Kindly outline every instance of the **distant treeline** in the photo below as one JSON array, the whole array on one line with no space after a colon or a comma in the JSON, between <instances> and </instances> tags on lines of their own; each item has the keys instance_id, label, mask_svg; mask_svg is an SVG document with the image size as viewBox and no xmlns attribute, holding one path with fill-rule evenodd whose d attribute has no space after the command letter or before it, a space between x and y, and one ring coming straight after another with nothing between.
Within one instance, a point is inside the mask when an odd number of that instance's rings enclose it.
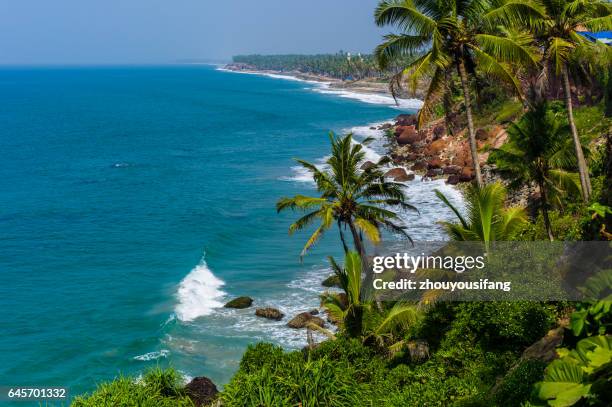
<instances>
[{"instance_id":1,"label":"distant treeline","mask_svg":"<svg viewBox=\"0 0 612 407\"><path fill-rule=\"evenodd\" d=\"M382 71L378 66L373 55L356 54L341 52L334 54L302 55L240 55L232 57L235 64L244 64L260 70L271 70L285 72L292 71L327 76L339 79L353 79L374 78L387 79L393 71L393 67L388 70ZM397 66L405 66L405 60L403 65L399 62Z\"/></svg>"}]
</instances>

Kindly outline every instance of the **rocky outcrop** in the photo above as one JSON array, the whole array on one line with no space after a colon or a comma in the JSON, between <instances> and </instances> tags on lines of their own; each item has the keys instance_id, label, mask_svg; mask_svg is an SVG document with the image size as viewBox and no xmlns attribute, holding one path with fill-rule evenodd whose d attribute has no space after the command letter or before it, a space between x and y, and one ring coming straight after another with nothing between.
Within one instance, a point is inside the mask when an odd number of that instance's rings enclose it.
<instances>
[{"instance_id":1,"label":"rocky outcrop","mask_svg":"<svg viewBox=\"0 0 612 407\"><path fill-rule=\"evenodd\" d=\"M385 173L384 176L387 178L392 178L394 181L399 182L404 182L414 180L415 176L414 174L408 174L404 168L393 168Z\"/></svg>"},{"instance_id":2,"label":"rocky outcrop","mask_svg":"<svg viewBox=\"0 0 612 407\"><path fill-rule=\"evenodd\" d=\"M251 306L253 302L253 299L247 296L243 296L234 299L230 301L223 306L226 308L231 308L242 309L247 308Z\"/></svg>"},{"instance_id":3,"label":"rocky outcrop","mask_svg":"<svg viewBox=\"0 0 612 407\"><path fill-rule=\"evenodd\" d=\"M396 126L416 126L417 124L417 116L414 114L401 114L396 117L395 122L396 120Z\"/></svg>"},{"instance_id":4,"label":"rocky outcrop","mask_svg":"<svg viewBox=\"0 0 612 407\"><path fill-rule=\"evenodd\" d=\"M195 406L200 407L209 405L214 402L218 393L219 393L214 383L208 377L194 377L185 387L185 393L192 401Z\"/></svg>"},{"instance_id":5,"label":"rocky outcrop","mask_svg":"<svg viewBox=\"0 0 612 407\"><path fill-rule=\"evenodd\" d=\"M440 119L421 129L417 129L417 119L415 115L402 114L396 118L393 132L397 145L390 154L394 164L404 165L413 171L423 173L425 178L447 177L447 183L454 185L465 182L471 182L474 178L474 172L471 151L464 126L459 126L459 131L449 134L444 120ZM499 124L476 129L477 146L479 150L479 163L483 169L489 154L487 149L498 148L506 142L507 135L504 127ZM453 125L453 131L457 130Z\"/></svg>"},{"instance_id":6,"label":"rocky outcrop","mask_svg":"<svg viewBox=\"0 0 612 407\"><path fill-rule=\"evenodd\" d=\"M321 327L325 327L325 322L322 318L315 316L308 312L304 312L297 315L287 323L288 327L296 329L305 328L309 323L313 323Z\"/></svg>"},{"instance_id":7,"label":"rocky outcrop","mask_svg":"<svg viewBox=\"0 0 612 407\"><path fill-rule=\"evenodd\" d=\"M426 134L422 132L416 130L415 126L406 126L402 127L398 127L398 130L402 130L401 131L398 136L396 130L396 140L399 145L403 145L410 144L410 145L415 144L426 139Z\"/></svg>"},{"instance_id":8,"label":"rocky outcrop","mask_svg":"<svg viewBox=\"0 0 612 407\"><path fill-rule=\"evenodd\" d=\"M365 161L361 166L361 168L362 170L366 170L375 166L375 165L376 164L371 161Z\"/></svg>"},{"instance_id":9,"label":"rocky outcrop","mask_svg":"<svg viewBox=\"0 0 612 407\"><path fill-rule=\"evenodd\" d=\"M275 308L270 307L267 307L263 308L257 308L255 314L257 316L265 318L274 320L279 321L284 317L284 314L279 310Z\"/></svg>"},{"instance_id":10,"label":"rocky outcrop","mask_svg":"<svg viewBox=\"0 0 612 407\"><path fill-rule=\"evenodd\" d=\"M336 275L332 275L328 277L321 283L324 287L340 287L340 280L338 276Z\"/></svg>"}]
</instances>

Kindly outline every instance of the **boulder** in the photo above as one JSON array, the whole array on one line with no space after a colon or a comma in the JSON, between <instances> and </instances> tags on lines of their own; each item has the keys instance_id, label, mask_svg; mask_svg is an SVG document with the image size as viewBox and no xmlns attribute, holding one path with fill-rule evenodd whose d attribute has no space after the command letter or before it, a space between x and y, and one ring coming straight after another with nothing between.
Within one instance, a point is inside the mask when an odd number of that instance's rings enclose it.
<instances>
[{"instance_id":1,"label":"boulder","mask_svg":"<svg viewBox=\"0 0 612 407\"><path fill-rule=\"evenodd\" d=\"M340 287L340 281L337 275L332 275L328 277L321 283L324 287Z\"/></svg>"},{"instance_id":2,"label":"boulder","mask_svg":"<svg viewBox=\"0 0 612 407\"><path fill-rule=\"evenodd\" d=\"M427 165L428 167L428 169L437 169L441 168L443 164L441 159L440 159L436 157L430 160Z\"/></svg>"},{"instance_id":3,"label":"boulder","mask_svg":"<svg viewBox=\"0 0 612 407\"><path fill-rule=\"evenodd\" d=\"M255 314L257 316L269 319L271 319L279 321L284 317L284 314L276 308L267 307L265 308L257 308Z\"/></svg>"},{"instance_id":4,"label":"boulder","mask_svg":"<svg viewBox=\"0 0 612 407\"><path fill-rule=\"evenodd\" d=\"M319 310L317 309L313 309L309 311L310 314L314 316L314 315L318 315L319 314Z\"/></svg>"},{"instance_id":5,"label":"boulder","mask_svg":"<svg viewBox=\"0 0 612 407\"><path fill-rule=\"evenodd\" d=\"M405 126L416 125L417 123L417 116L414 114L401 114L396 117L395 121L397 126Z\"/></svg>"},{"instance_id":6,"label":"boulder","mask_svg":"<svg viewBox=\"0 0 612 407\"><path fill-rule=\"evenodd\" d=\"M444 139L439 139L434 141L429 145L428 150L428 154L433 156L438 154L446 148L448 144L448 141Z\"/></svg>"},{"instance_id":7,"label":"boulder","mask_svg":"<svg viewBox=\"0 0 612 407\"><path fill-rule=\"evenodd\" d=\"M452 161L452 164L464 167L469 167L473 165L473 163L469 146L467 142L462 142L455 150L455 156Z\"/></svg>"},{"instance_id":8,"label":"boulder","mask_svg":"<svg viewBox=\"0 0 612 407\"><path fill-rule=\"evenodd\" d=\"M443 170L439 168L432 168L427 171L425 176L429 178L432 178L443 175Z\"/></svg>"},{"instance_id":9,"label":"boulder","mask_svg":"<svg viewBox=\"0 0 612 407\"><path fill-rule=\"evenodd\" d=\"M192 401L195 406L200 407L209 405L215 400L218 393L219 393L214 383L208 377L195 377L184 388L186 394Z\"/></svg>"},{"instance_id":10,"label":"boulder","mask_svg":"<svg viewBox=\"0 0 612 407\"><path fill-rule=\"evenodd\" d=\"M405 155L405 160L408 161L415 161L420 157L415 153L409 153Z\"/></svg>"},{"instance_id":11,"label":"boulder","mask_svg":"<svg viewBox=\"0 0 612 407\"><path fill-rule=\"evenodd\" d=\"M424 161L416 161L411 168L412 171L421 171L426 169L427 167L427 163Z\"/></svg>"},{"instance_id":12,"label":"boulder","mask_svg":"<svg viewBox=\"0 0 612 407\"><path fill-rule=\"evenodd\" d=\"M436 140L442 137L446 134L446 129L444 125L437 125L433 130L434 140Z\"/></svg>"},{"instance_id":13,"label":"boulder","mask_svg":"<svg viewBox=\"0 0 612 407\"><path fill-rule=\"evenodd\" d=\"M396 139L397 143L401 145L413 144L424 139L424 137L418 132L414 126L407 126L402 132Z\"/></svg>"},{"instance_id":14,"label":"boulder","mask_svg":"<svg viewBox=\"0 0 612 407\"><path fill-rule=\"evenodd\" d=\"M415 126L397 126L394 131L394 135L396 138L400 136L405 130L409 128L413 128Z\"/></svg>"},{"instance_id":15,"label":"boulder","mask_svg":"<svg viewBox=\"0 0 612 407\"><path fill-rule=\"evenodd\" d=\"M460 175L450 175L447 179L446 183L450 185L456 185L460 183Z\"/></svg>"},{"instance_id":16,"label":"boulder","mask_svg":"<svg viewBox=\"0 0 612 407\"><path fill-rule=\"evenodd\" d=\"M488 139L489 137L489 133L484 129L481 128L477 130L475 136L477 140L483 141Z\"/></svg>"},{"instance_id":17,"label":"boulder","mask_svg":"<svg viewBox=\"0 0 612 407\"><path fill-rule=\"evenodd\" d=\"M448 165L443 168L443 173L446 175L456 175L461 173L462 169L463 168L457 165Z\"/></svg>"},{"instance_id":18,"label":"boulder","mask_svg":"<svg viewBox=\"0 0 612 407\"><path fill-rule=\"evenodd\" d=\"M247 308L251 306L253 302L253 299L247 296L243 296L234 299L225 304L224 307L229 308L233 308L242 309Z\"/></svg>"},{"instance_id":19,"label":"boulder","mask_svg":"<svg viewBox=\"0 0 612 407\"><path fill-rule=\"evenodd\" d=\"M361 166L360 168L363 170L366 170L376 165L371 161L365 161Z\"/></svg>"},{"instance_id":20,"label":"boulder","mask_svg":"<svg viewBox=\"0 0 612 407\"><path fill-rule=\"evenodd\" d=\"M388 178L392 178L394 181L401 182L410 181L414 179L414 174L408 174L404 168L393 168L385 173L384 176Z\"/></svg>"},{"instance_id":21,"label":"boulder","mask_svg":"<svg viewBox=\"0 0 612 407\"><path fill-rule=\"evenodd\" d=\"M291 328L298 329L306 327L308 323L313 323L321 327L325 327L325 321L321 318L313 315L308 312L304 312L297 315L287 323L287 326Z\"/></svg>"},{"instance_id":22,"label":"boulder","mask_svg":"<svg viewBox=\"0 0 612 407\"><path fill-rule=\"evenodd\" d=\"M470 166L471 167L464 167L461 171L461 175L465 177L473 178L475 176L475 172L474 168Z\"/></svg>"},{"instance_id":23,"label":"boulder","mask_svg":"<svg viewBox=\"0 0 612 407\"><path fill-rule=\"evenodd\" d=\"M379 130L387 130L393 127L394 126L390 123L385 123L379 127Z\"/></svg>"}]
</instances>

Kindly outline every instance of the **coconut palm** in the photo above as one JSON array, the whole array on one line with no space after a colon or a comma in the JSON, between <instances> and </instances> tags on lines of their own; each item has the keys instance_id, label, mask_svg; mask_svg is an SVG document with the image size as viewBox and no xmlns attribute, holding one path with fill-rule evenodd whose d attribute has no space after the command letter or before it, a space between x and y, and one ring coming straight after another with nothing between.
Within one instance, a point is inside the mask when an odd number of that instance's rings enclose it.
<instances>
[{"instance_id":1,"label":"coconut palm","mask_svg":"<svg viewBox=\"0 0 612 407\"><path fill-rule=\"evenodd\" d=\"M378 318L368 318L376 314L380 314L379 307L375 307L373 298L368 290L362 289L363 285L361 274L362 265L360 256L355 251L346 253L344 267L339 266L330 256L330 263L334 272L338 278L344 295L336 293L325 293L322 297L322 304L327 310L331 318L339 324L349 336L354 337L364 336L366 338L374 338L378 343L382 343L390 336L393 329L399 326L413 324L418 319L419 315L416 305L402 302L397 302L386 312ZM375 323L371 326L367 326L370 319L374 319Z\"/></svg>"},{"instance_id":2,"label":"coconut palm","mask_svg":"<svg viewBox=\"0 0 612 407\"><path fill-rule=\"evenodd\" d=\"M545 226L549 239L554 240L548 212L551 204L556 203L561 204L561 193L569 193L580 194L580 185L576 174L567 170L575 167L575 160L571 140L566 137L570 130L557 115L559 114L551 111L546 103L541 103L523 116L518 123L513 123L508 130L509 141L490 155L491 159L496 163L499 170L510 178L513 186L528 184L535 182L538 188L540 205Z\"/></svg>"},{"instance_id":3,"label":"coconut palm","mask_svg":"<svg viewBox=\"0 0 612 407\"><path fill-rule=\"evenodd\" d=\"M288 209L310 211L292 224L289 229L290 234L308 227L316 221L320 222L302 250L301 256L305 255L330 227L337 225L345 252L349 251L343 231L348 228L351 233L355 249L360 255L365 265L366 257L363 236L376 245L381 241L381 229L386 229L394 233L399 233L410 239L404 226L400 224L398 214L388 208L416 210L413 206L407 203L402 184L384 178L383 166L389 162L386 157L372 165L368 165L361 169L364 163L365 155L362 144L353 142L351 133L340 138L330 133L332 153L326 163L329 169L319 169L315 165L303 160L296 161L311 173L321 196L315 197L300 195L279 200L276 207L278 212Z\"/></svg>"},{"instance_id":4,"label":"coconut palm","mask_svg":"<svg viewBox=\"0 0 612 407\"><path fill-rule=\"evenodd\" d=\"M570 78L568 63L572 55L578 48L589 46L589 41L579 33L586 30L598 31L612 29L612 6L609 2L602 0L514 0L506 7L508 15L522 15L524 20L533 30L544 55L543 68L540 77L540 83L543 87L548 84L551 74L561 78L568 118L577 159L581 186L584 200L589 201L591 193L591 184L587 165L573 115L573 111Z\"/></svg>"},{"instance_id":5,"label":"coconut palm","mask_svg":"<svg viewBox=\"0 0 612 407\"><path fill-rule=\"evenodd\" d=\"M461 83L467 119L470 148L473 161L477 184L482 186L483 182L479 164L472 112L472 102L468 75L474 75L476 66L486 75L500 80L521 95L521 85L509 64L517 63L529 66L537 63L537 56L533 53L529 42L524 40L524 35L519 40L498 27L497 23L501 17L510 18L503 8L505 1L497 0L451 0L447 1L429 0L382 0L375 11L375 20L378 26L394 25L402 30L403 34L390 34L385 37L385 41L376 48L375 54L381 67L385 67L389 62L404 55L411 55L426 50L424 54L406 67L402 73L413 91L421 80L429 78L429 85L425 95L423 107L419 113L418 121L421 126L432 113L445 91L446 83L445 78L452 69L456 69Z\"/></svg>"},{"instance_id":6,"label":"coconut palm","mask_svg":"<svg viewBox=\"0 0 612 407\"><path fill-rule=\"evenodd\" d=\"M437 197L454 212L460 223L441 222L450 238L457 241L483 241L488 250L490 241L507 241L513 239L526 221L525 211L521 208L505 208L504 203L506 196L506 190L501 183L497 182L481 187L474 185L470 186L464 195L467 208L467 213L465 217L439 190L435 191Z\"/></svg>"}]
</instances>

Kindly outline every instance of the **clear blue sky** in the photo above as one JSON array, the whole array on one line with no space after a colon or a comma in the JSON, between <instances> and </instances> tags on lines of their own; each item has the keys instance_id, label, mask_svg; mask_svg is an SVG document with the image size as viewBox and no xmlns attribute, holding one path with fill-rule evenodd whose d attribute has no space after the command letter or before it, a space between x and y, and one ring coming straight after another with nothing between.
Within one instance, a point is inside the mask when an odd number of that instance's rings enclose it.
<instances>
[{"instance_id":1,"label":"clear blue sky","mask_svg":"<svg viewBox=\"0 0 612 407\"><path fill-rule=\"evenodd\" d=\"M356 52L371 52L384 32L373 25L373 13L377 0L180 0L0 0L0 64L64 64L163 63L191 58L223 60L240 53L314 53L335 52L341 49Z\"/></svg>"}]
</instances>

